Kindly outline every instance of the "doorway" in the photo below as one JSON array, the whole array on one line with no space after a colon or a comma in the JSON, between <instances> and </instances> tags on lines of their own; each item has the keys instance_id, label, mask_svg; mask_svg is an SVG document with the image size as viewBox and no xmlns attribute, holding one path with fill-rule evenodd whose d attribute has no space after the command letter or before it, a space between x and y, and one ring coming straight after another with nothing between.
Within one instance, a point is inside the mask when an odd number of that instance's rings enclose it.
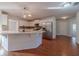
<instances>
[{"instance_id":1,"label":"doorway","mask_svg":"<svg viewBox=\"0 0 79 59\"><path fill-rule=\"evenodd\" d=\"M76 45L76 24L72 24L72 39L73 45L77 46Z\"/></svg>"},{"instance_id":2,"label":"doorway","mask_svg":"<svg viewBox=\"0 0 79 59\"><path fill-rule=\"evenodd\" d=\"M72 27L73 31L72 29L72 37L76 37L76 24L73 24Z\"/></svg>"}]
</instances>

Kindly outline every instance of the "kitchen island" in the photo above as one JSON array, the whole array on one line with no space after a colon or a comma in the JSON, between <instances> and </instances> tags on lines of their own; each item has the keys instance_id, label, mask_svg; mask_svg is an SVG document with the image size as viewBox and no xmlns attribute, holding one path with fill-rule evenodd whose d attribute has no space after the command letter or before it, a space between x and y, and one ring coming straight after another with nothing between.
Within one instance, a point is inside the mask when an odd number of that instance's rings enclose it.
<instances>
[{"instance_id":1,"label":"kitchen island","mask_svg":"<svg viewBox=\"0 0 79 59\"><path fill-rule=\"evenodd\" d=\"M6 49L8 51L14 51L19 50L30 49L39 47L42 43L42 35L43 31L35 31L21 32L16 32L6 31L2 31L4 32L0 32L0 33L2 36L2 47Z\"/></svg>"}]
</instances>

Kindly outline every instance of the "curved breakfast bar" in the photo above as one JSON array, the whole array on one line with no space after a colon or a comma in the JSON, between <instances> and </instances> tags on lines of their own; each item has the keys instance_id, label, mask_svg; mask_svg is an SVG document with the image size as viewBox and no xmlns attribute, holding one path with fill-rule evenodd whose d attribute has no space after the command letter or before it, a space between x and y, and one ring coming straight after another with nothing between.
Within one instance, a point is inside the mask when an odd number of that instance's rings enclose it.
<instances>
[{"instance_id":1,"label":"curved breakfast bar","mask_svg":"<svg viewBox=\"0 0 79 59\"><path fill-rule=\"evenodd\" d=\"M43 31L35 31L21 32L14 32L10 31L12 32L8 31L4 31L0 33L2 36L2 44L3 48L4 48L8 51L14 51L19 50L30 49L39 47L42 43L42 35Z\"/></svg>"}]
</instances>

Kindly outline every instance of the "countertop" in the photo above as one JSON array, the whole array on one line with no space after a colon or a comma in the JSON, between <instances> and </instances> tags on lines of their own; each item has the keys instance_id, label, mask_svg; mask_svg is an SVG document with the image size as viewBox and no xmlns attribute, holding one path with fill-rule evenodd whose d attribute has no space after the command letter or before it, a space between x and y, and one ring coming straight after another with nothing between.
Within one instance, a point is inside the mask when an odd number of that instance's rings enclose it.
<instances>
[{"instance_id":1,"label":"countertop","mask_svg":"<svg viewBox=\"0 0 79 59\"><path fill-rule=\"evenodd\" d=\"M12 31L1 31L0 34L26 34L31 33L29 34L36 33L43 33L45 31L39 30L37 31L30 31L24 32L20 32L16 31L18 32Z\"/></svg>"}]
</instances>

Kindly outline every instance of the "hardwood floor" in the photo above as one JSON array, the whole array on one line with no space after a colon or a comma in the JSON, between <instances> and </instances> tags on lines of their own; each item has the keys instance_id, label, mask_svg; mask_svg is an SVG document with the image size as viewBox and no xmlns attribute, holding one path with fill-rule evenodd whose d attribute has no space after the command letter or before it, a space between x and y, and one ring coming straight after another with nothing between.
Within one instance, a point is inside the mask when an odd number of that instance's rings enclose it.
<instances>
[{"instance_id":1,"label":"hardwood floor","mask_svg":"<svg viewBox=\"0 0 79 59\"><path fill-rule=\"evenodd\" d=\"M42 46L41 44L38 48L28 50L14 51L12 52L2 51L4 53L2 55L15 56L79 56L79 45L76 44L76 40L73 38L74 39L64 36L57 36L57 38L52 40L48 40L44 39L43 40ZM2 48L0 50L0 56L1 54L1 50ZM4 49L3 48L3 50L4 50Z\"/></svg>"}]
</instances>

